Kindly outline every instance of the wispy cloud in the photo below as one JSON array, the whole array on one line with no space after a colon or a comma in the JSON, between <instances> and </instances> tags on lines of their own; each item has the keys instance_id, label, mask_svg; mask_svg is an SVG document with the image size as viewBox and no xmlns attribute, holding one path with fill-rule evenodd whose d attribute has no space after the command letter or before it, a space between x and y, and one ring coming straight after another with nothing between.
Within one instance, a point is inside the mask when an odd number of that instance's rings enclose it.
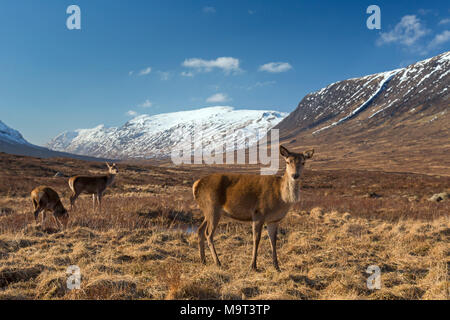
<instances>
[{"instance_id":1,"label":"wispy cloud","mask_svg":"<svg viewBox=\"0 0 450 320\"><path fill-rule=\"evenodd\" d=\"M251 15L255 14L257 12L254 10L248 10L248 13Z\"/></svg>"},{"instance_id":2,"label":"wispy cloud","mask_svg":"<svg viewBox=\"0 0 450 320\"><path fill-rule=\"evenodd\" d=\"M387 32L382 32L376 44L380 46L393 43L400 44L406 46L411 46L417 43L417 41L426 35L430 32L422 23L420 19L415 15L407 15L402 17L399 23L391 30Z\"/></svg>"},{"instance_id":3,"label":"wispy cloud","mask_svg":"<svg viewBox=\"0 0 450 320\"><path fill-rule=\"evenodd\" d=\"M429 47L430 46L432 48L436 47L449 41L450 41L450 30L446 30L441 33L436 35L430 43Z\"/></svg>"},{"instance_id":4,"label":"wispy cloud","mask_svg":"<svg viewBox=\"0 0 450 320\"><path fill-rule=\"evenodd\" d=\"M182 73L181 71L181 75L185 77L192 77L195 75L191 72L187 72L183 71Z\"/></svg>"},{"instance_id":5,"label":"wispy cloud","mask_svg":"<svg viewBox=\"0 0 450 320\"><path fill-rule=\"evenodd\" d=\"M206 6L204 7L203 7L202 11L207 14L211 14L216 13L216 11L215 7L210 6Z\"/></svg>"},{"instance_id":6,"label":"wispy cloud","mask_svg":"<svg viewBox=\"0 0 450 320\"><path fill-rule=\"evenodd\" d=\"M443 19L439 21L439 25L445 25L450 24L450 18L446 18L444 19Z\"/></svg>"},{"instance_id":7,"label":"wispy cloud","mask_svg":"<svg viewBox=\"0 0 450 320\"><path fill-rule=\"evenodd\" d=\"M429 9L422 9L424 8L420 9L419 8L418 13L421 15L427 15L433 13L433 10Z\"/></svg>"},{"instance_id":8,"label":"wispy cloud","mask_svg":"<svg viewBox=\"0 0 450 320\"><path fill-rule=\"evenodd\" d=\"M211 103L221 103L226 102L230 100L232 100L225 94L221 93L217 93L213 95L206 99L206 102Z\"/></svg>"},{"instance_id":9,"label":"wispy cloud","mask_svg":"<svg viewBox=\"0 0 450 320\"><path fill-rule=\"evenodd\" d=\"M152 102L148 99L147 99L142 103L138 105L138 106L142 108L149 108L153 106Z\"/></svg>"},{"instance_id":10,"label":"wispy cloud","mask_svg":"<svg viewBox=\"0 0 450 320\"><path fill-rule=\"evenodd\" d=\"M136 111L130 110L126 112L126 115L131 116L133 117L138 115L138 113Z\"/></svg>"},{"instance_id":11,"label":"wispy cloud","mask_svg":"<svg viewBox=\"0 0 450 320\"><path fill-rule=\"evenodd\" d=\"M260 66L258 70L272 73L278 73L285 72L291 69L292 69L292 67L289 63L285 62L271 62Z\"/></svg>"},{"instance_id":12,"label":"wispy cloud","mask_svg":"<svg viewBox=\"0 0 450 320\"><path fill-rule=\"evenodd\" d=\"M193 58L187 59L181 64L185 67L201 72L209 72L216 68L223 70L226 74L233 73L237 73L242 71L239 66L240 62L239 59L231 57L220 57L214 60L206 60L198 58Z\"/></svg>"},{"instance_id":13,"label":"wispy cloud","mask_svg":"<svg viewBox=\"0 0 450 320\"><path fill-rule=\"evenodd\" d=\"M251 90L257 88L264 87L272 85L276 83L276 81L269 81L259 82L259 81L254 84L247 87L247 90Z\"/></svg>"},{"instance_id":14,"label":"wispy cloud","mask_svg":"<svg viewBox=\"0 0 450 320\"><path fill-rule=\"evenodd\" d=\"M139 73L140 76L147 75L151 73L152 69L151 67L147 67L147 68L141 70Z\"/></svg>"},{"instance_id":15,"label":"wispy cloud","mask_svg":"<svg viewBox=\"0 0 450 320\"><path fill-rule=\"evenodd\" d=\"M129 76L133 75L134 71L132 70L133 71L129 71L129 74L128 72Z\"/></svg>"}]
</instances>

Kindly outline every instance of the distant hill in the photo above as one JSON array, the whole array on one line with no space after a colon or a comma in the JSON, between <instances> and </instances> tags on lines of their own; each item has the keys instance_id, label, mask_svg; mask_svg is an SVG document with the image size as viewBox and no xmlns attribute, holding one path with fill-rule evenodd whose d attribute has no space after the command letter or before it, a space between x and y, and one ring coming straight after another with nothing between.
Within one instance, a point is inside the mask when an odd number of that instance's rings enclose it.
<instances>
[{"instance_id":1,"label":"distant hill","mask_svg":"<svg viewBox=\"0 0 450 320\"><path fill-rule=\"evenodd\" d=\"M71 158L90 161L103 161L107 160L93 157L81 156L63 152L57 152L38 146L32 144L25 140L20 132L16 130L11 128L5 124L0 120L0 152L11 154L19 155L36 157L41 158Z\"/></svg>"}]
</instances>

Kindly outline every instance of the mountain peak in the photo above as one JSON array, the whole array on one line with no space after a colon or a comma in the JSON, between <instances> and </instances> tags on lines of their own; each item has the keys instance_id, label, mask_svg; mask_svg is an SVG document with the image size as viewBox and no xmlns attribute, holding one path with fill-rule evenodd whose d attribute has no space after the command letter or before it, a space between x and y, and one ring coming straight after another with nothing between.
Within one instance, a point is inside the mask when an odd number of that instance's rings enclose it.
<instances>
[{"instance_id":1,"label":"mountain peak","mask_svg":"<svg viewBox=\"0 0 450 320\"><path fill-rule=\"evenodd\" d=\"M73 132L66 132L59 135L49 142L47 146L54 150L99 157L124 159L129 158L142 158L165 157L170 156L171 149L185 138L180 134L180 130L193 136L196 129L201 128L210 136L216 135L224 135L232 131L231 137L236 140L238 148L250 143L256 142L257 137L250 137L253 132L262 129L268 130L280 122L287 114L282 112L267 110L242 110L229 106L214 106L193 110L182 111L153 115L140 115L130 120L120 127L107 128L101 125L91 129L79 129ZM241 137L236 133L240 130L248 136ZM251 141L245 141L249 136Z\"/></svg>"}]
</instances>

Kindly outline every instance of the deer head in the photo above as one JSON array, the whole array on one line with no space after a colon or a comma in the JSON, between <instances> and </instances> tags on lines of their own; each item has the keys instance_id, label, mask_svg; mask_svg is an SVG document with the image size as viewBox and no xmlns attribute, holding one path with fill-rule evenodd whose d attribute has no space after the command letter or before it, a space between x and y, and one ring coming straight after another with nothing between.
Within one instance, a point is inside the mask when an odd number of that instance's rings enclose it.
<instances>
[{"instance_id":1,"label":"deer head","mask_svg":"<svg viewBox=\"0 0 450 320\"><path fill-rule=\"evenodd\" d=\"M313 154L314 154L314 150L310 150L302 153L297 153L291 152L286 148L280 145L280 152L281 156L285 159L286 165L286 173L289 178L295 180L300 179L306 160L312 158Z\"/></svg>"},{"instance_id":2,"label":"deer head","mask_svg":"<svg viewBox=\"0 0 450 320\"><path fill-rule=\"evenodd\" d=\"M118 171L116 163L114 163L110 165L110 164L106 162L106 164L109 170L109 173L115 175L119 173L119 171Z\"/></svg>"}]
</instances>

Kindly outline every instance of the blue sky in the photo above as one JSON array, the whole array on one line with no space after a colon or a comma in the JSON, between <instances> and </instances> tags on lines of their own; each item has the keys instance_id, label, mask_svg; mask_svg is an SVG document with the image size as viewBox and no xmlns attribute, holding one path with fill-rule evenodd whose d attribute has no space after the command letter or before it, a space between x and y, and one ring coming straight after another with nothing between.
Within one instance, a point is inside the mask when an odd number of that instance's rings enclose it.
<instances>
[{"instance_id":1,"label":"blue sky","mask_svg":"<svg viewBox=\"0 0 450 320\"><path fill-rule=\"evenodd\" d=\"M17 1L7 0L0 3L0 120L23 133L28 141L41 145L62 131L99 125L116 126L123 124L137 114L153 114L193 109L215 105L230 105L240 109L270 109L291 112L306 94L336 81L397 68L449 50L450 46L450 6L448 1L291 1L237 0L217 1L169 0L129 1L75 0ZM375 3L381 8L381 30L368 30L366 7ZM67 6L77 4L81 10L81 30L67 30Z\"/></svg>"}]
</instances>

